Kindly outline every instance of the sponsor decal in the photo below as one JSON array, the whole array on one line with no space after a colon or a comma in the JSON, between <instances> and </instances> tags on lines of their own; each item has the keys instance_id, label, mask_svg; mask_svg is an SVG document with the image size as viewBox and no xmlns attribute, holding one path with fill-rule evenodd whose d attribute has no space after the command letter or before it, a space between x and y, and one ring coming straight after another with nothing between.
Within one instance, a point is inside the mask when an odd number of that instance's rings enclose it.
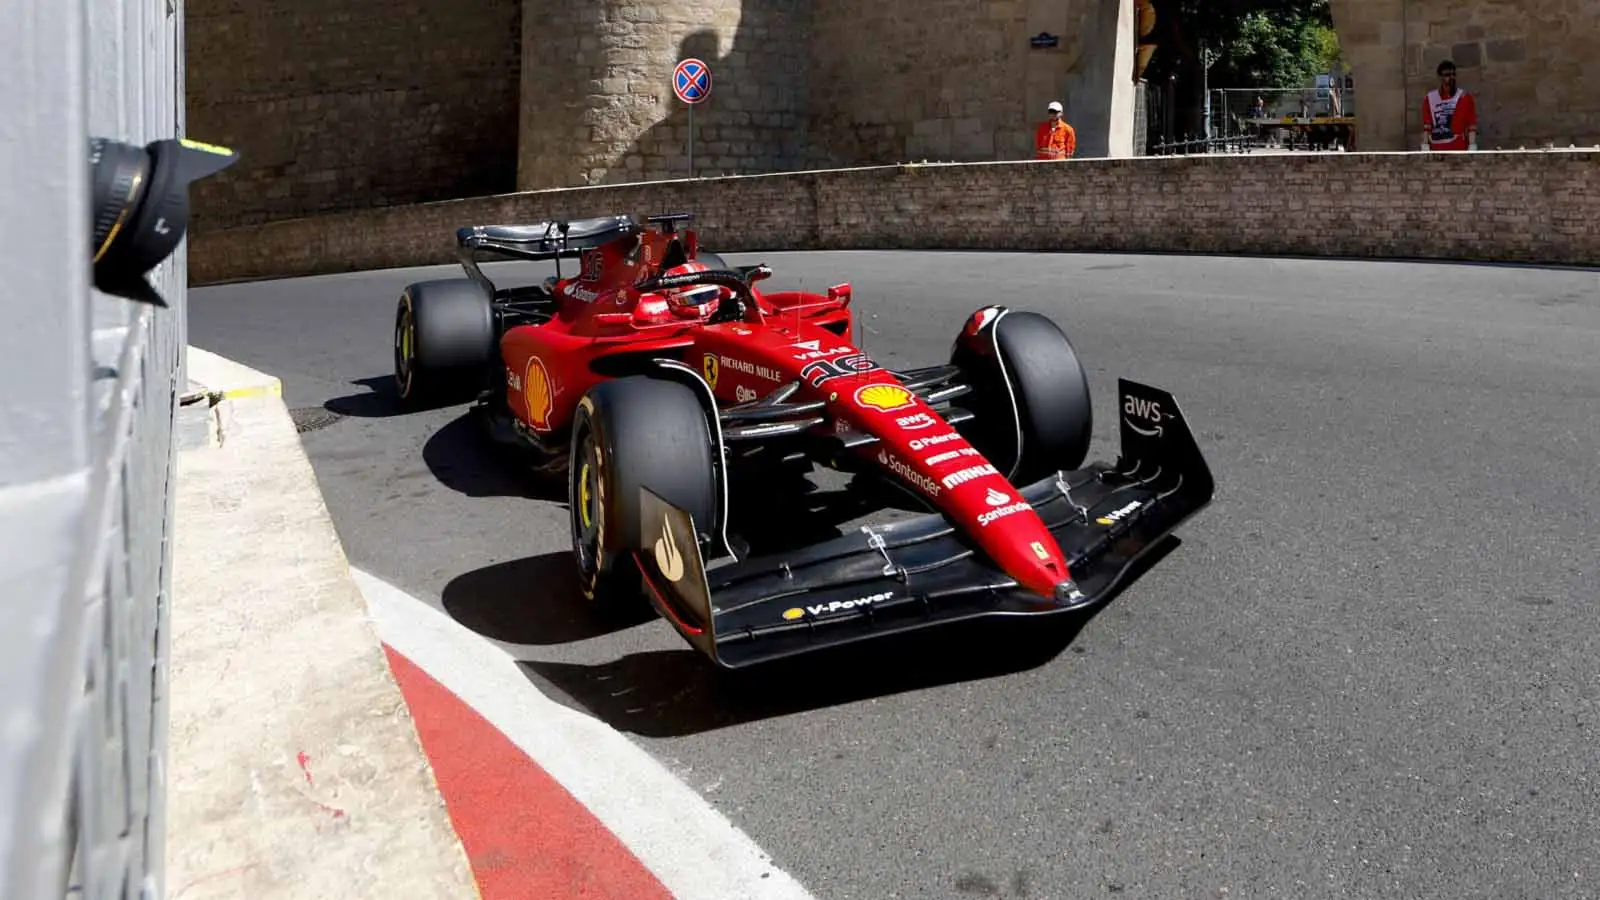
<instances>
[{"instance_id":1,"label":"sponsor decal","mask_svg":"<svg viewBox=\"0 0 1600 900\"><path fill-rule=\"evenodd\" d=\"M830 360L821 360L809 364L800 371L801 378L814 388L819 387L831 379L881 370L879 366L864 353L855 353Z\"/></svg>"},{"instance_id":2,"label":"sponsor decal","mask_svg":"<svg viewBox=\"0 0 1600 900\"><path fill-rule=\"evenodd\" d=\"M540 358L532 355L527 362L522 381L523 396L526 414L529 425L536 430L544 431L549 429L549 416L553 406L553 392L548 371Z\"/></svg>"},{"instance_id":3,"label":"sponsor decal","mask_svg":"<svg viewBox=\"0 0 1600 900\"><path fill-rule=\"evenodd\" d=\"M748 336L754 333L752 330L741 326L735 326L730 330L735 334L741 336Z\"/></svg>"},{"instance_id":4,"label":"sponsor decal","mask_svg":"<svg viewBox=\"0 0 1600 900\"><path fill-rule=\"evenodd\" d=\"M989 506L1001 506L1012 500L1010 496L991 487L988 490L985 499Z\"/></svg>"},{"instance_id":5,"label":"sponsor decal","mask_svg":"<svg viewBox=\"0 0 1600 900\"><path fill-rule=\"evenodd\" d=\"M521 377L513 370L509 367L506 367L506 371L507 383L510 389L517 392L521 392L523 388L523 382Z\"/></svg>"},{"instance_id":6,"label":"sponsor decal","mask_svg":"<svg viewBox=\"0 0 1600 900\"><path fill-rule=\"evenodd\" d=\"M917 451L960 438L959 432L951 431L946 433L911 440L909 444L910 449Z\"/></svg>"},{"instance_id":7,"label":"sponsor decal","mask_svg":"<svg viewBox=\"0 0 1600 900\"><path fill-rule=\"evenodd\" d=\"M711 389L715 391L718 385L719 367L717 354L704 353L702 363L702 375Z\"/></svg>"},{"instance_id":8,"label":"sponsor decal","mask_svg":"<svg viewBox=\"0 0 1600 900\"><path fill-rule=\"evenodd\" d=\"M804 352L792 354L792 358L796 360L808 360L826 358L849 352L854 348L847 346L842 346L825 349L820 349L820 340L812 340L793 343L790 348L798 349Z\"/></svg>"},{"instance_id":9,"label":"sponsor decal","mask_svg":"<svg viewBox=\"0 0 1600 900\"><path fill-rule=\"evenodd\" d=\"M1097 524L1108 526L1112 525L1119 521L1138 509L1141 505L1140 501L1135 501L1096 519Z\"/></svg>"},{"instance_id":10,"label":"sponsor decal","mask_svg":"<svg viewBox=\"0 0 1600 900\"><path fill-rule=\"evenodd\" d=\"M603 251L599 249L593 249L583 255L582 262L582 269L580 280L587 283L597 282L603 274Z\"/></svg>"},{"instance_id":11,"label":"sponsor decal","mask_svg":"<svg viewBox=\"0 0 1600 900\"><path fill-rule=\"evenodd\" d=\"M950 451L941 452L929 457L924 460L925 464L932 466L954 459L965 456L978 456L978 450L969 447Z\"/></svg>"},{"instance_id":12,"label":"sponsor decal","mask_svg":"<svg viewBox=\"0 0 1600 900\"><path fill-rule=\"evenodd\" d=\"M1124 395L1123 414L1132 418L1127 420L1130 427L1138 433L1148 436L1160 436L1164 430L1161 424L1163 417L1159 402L1147 400L1130 395ZM1134 422L1133 418L1148 423L1149 427L1142 427Z\"/></svg>"},{"instance_id":13,"label":"sponsor decal","mask_svg":"<svg viewBox=\"0 0 1600 900\"><path fill-rule=\"evenodd\" d=\"M903 387L891 384L869 384L857 389L854 395L854 399L857 405L887 412L905 408L913 405L915 401L914 395Z\"/></svg>"},{"instance_id":14,"label":"sponsor decal","mask_svg":"<svg viewBox=\"0 0 1600 900\"><path fill-rule=\"evenodd\" d=\"M579 301L585 303L592 303L599 299L600 294L595 291L583 288L576 284L570 284L567 289L570 296Z\"/></svg>"},{"instance_id":15,"label":"sponsor decal","mask_svg":"<svg viewBox=\"0 0 1600 900\"><path fill-rule=\"evenodd\" d=\"M934 498L940 495L941 489L932 479L918 472L905 462L884 450L880 450L878 456L878 462Z\"/></svg>"},{"instance_id":16,"label":"sponsor decal","mask_svg":"<svg viewBox=\"0 0 1600 900\"><path fill-rule=\"evenodd\" d=\"M915 430L935 425L936 421L932 416L926 413L917 413L901 417L896 420L896 425L907 430Z\"/></svg>"},{"instance_id":17,"label":"sponsor decal","mask_svg":"<svg viewBox=\"0 0 1600 900\"><path fill-rule=\"evenodd\" d=\"M669 582L678 583L683 578L685 569L684 561L671 526L670 520L664 514L661 534L654 545L654 555L656 563L663 575Z\"/></svg>"},{"instance_id":18,"label":"sponsor decal","mask_svg":"<svg viewBox=\"0 0 1600 900\"><path fill-rule=\"evenodd\" d=\"M735 393L737 402L748 402L757 399L757 393L752 389L741 385L736 387Z\"/></svg>"},{"instance_id":19,"label":"sponsor decal","mask_svg":"<svg viewBox=\"0 0 1600 900\"><path fill-rule=\"evenodd\" d=\"M865 607L894 597L894 591L887 591L850 600L840 601L789 608L781 614L786 621L793 621L801 618L807 613L816 616Z\"/></svg>"},{"instance_id":20,"label":"sponsor decal","mask_svg":"<svg viewBox=\"0 0 1600 900\"><path fill-rule=\"evenodd\" d=\"M945 488L953 488L972 480L990 475L998 474L996 469L991 464L982 464L960 470L943 478L942 483Z\"/></svg>"},{"instance_id":21,"label":"sponsor decal","mask_svg":"<svg viewBox=\"0 0 1600 900\"><path fill-rule=\"evenodd\" d=\"M979 515L977 521L980 527L985 527L997 520L1031 508L1031 505L1024 501L1019 501L1008 505L999 507Z\"/></svg>"},{"instance_id":22,"label":"sponsor decal","mask_svg":"<svg viewBox=\"0 0 1600 900\"><path fill-rule=\"evenodd\" d=\"M722 354L719 358L721 367L730 369L762 378L769 381L778 382L785 380L776 370L764 365L757 365L744 360L736 359Z\"/></svg>"},{"instance_id":23,"label":"sponsor decal","mask_svg":"<svg viewBox=\"0 0 1600 900\"><path fill-rule=\"evenodd\" d=\"M1035 541L1030 543L1030 547L1033 551L1038 559L1045 561L1049 560L1050 556L1046 548L1039 542Z\"/></svg>"}]
</instances>

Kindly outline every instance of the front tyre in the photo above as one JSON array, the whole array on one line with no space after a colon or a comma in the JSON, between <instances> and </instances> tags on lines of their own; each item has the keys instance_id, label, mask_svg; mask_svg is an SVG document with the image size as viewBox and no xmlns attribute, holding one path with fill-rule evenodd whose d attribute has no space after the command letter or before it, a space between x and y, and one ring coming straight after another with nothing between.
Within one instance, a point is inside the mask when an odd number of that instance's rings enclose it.
<instances>
[{"instance_id":1,"label":"front tyre","mask_svg":"<svg viewBox=\"0 0 1600 900\"><path fill-rule=\"evenodd\" d=\"M1026 485L1057 471L1077 469L1086 459L1092 435L1092 408L1087 374L1067 335L1054 321L1038 313L1002 311L974 334L962 333L952 353L952 363L961 367L974 393L960 401L978 415L961 429L978 450L1017 485Z\"/></svg>"},{"instance_id":2,"label":"front tyre","mask_svg":"<svg viewBox=\"0 0 1600 900\"><path fill-rule=\"evenodd\" d=\"M700 402L690 387L675 381L635 375L599 383L580 400L573 420L569 469L569 515L572 543L580 587L587 600L605 604L628 602L642 596L641 574L632 554L641 548L641 487L646 487L673 505L688 512L702 536L717 531L718 494L713 463L713 437Z\"/></svg>"}]
</instances>

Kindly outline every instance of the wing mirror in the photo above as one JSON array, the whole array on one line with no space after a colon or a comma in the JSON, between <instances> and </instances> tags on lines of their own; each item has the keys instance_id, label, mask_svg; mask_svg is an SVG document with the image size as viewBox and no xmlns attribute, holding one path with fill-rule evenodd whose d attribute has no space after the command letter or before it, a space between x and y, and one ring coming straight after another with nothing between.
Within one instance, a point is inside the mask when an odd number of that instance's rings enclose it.
<instances>
[{"instance_id":1,"label":"wing mirror","mask_svg":"<svg viewBox=\"0 0 1600 900\"><path fill-rule=\"evenodd\" d=\"M828 288L827 293L829 300L843 305L848 305L853 295L852 285L848 282L835 285Z\"/></svg>"}]
</instances>

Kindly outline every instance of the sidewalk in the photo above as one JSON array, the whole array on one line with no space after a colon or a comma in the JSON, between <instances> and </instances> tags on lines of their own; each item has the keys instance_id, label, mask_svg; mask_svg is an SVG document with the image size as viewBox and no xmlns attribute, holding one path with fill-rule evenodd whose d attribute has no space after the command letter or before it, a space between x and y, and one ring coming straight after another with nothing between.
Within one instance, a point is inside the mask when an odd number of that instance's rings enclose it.
<instances>
[{"instance_id":1,"label":"sidewalk","mask_svg":"<svg viewBox=\"0 0 1600 900\"><path fill-rule=\"evenodd\" d=\"M190 387L208 396L180 409L171 652L171 722L168 758L167 897L171 900L214 898L265 900L360 898L451 900L478 897L472 873L363 600L354 582L275 379L190 347Z\"/></svg>"}]
</instances>

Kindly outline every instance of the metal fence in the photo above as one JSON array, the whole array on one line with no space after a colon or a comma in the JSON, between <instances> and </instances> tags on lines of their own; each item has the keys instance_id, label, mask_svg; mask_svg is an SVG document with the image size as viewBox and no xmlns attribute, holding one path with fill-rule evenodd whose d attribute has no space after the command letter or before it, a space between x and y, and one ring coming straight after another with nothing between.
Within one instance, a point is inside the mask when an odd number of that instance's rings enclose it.
<instances>
[{"instance_id":1,"label":"metal fence","mask_svg":"<svg viewBox=\"0 0 1600 900\"><path fill-rule=\"evenodd\" d=\"M6 325L0 335L0 637L0 898L162 898L167 612L173 508L173 425L186 341L185 246L150 275L172 308L155 309L100 295L90 286L87 139L94 134L136 143L183 134L183 0L12 0L0 76L3 111L0 256Z\"/></svg>"}]
</instances>

